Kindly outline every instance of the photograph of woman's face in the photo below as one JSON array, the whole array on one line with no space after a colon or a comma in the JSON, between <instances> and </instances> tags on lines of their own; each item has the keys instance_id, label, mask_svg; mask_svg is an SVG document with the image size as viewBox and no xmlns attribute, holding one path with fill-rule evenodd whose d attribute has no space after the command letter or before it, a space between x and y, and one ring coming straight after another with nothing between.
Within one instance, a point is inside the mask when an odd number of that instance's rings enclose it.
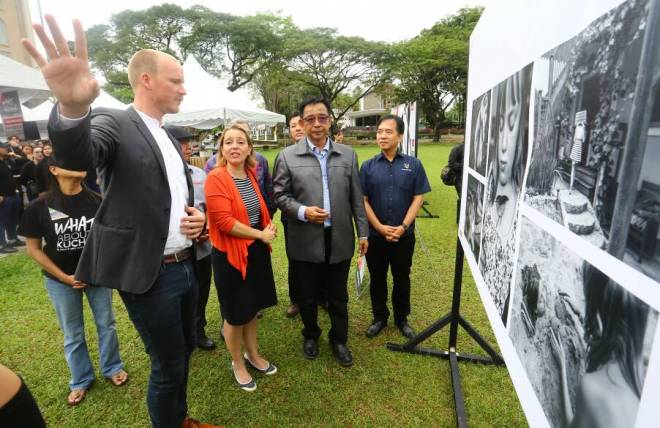
<instances>
[{"instance_id":1,"label":"photograph of woman's face","mask_svg":"<svg viewBox=\"0 0 660 428\"><path fill-rule=\"evenodd\" d=\"M475 139L475 147L476 159L477 165L482 165L483 159L486 141L486 132L488 124L488 111L489 95L484 95L482 99L479 111L479 115L477 125L477 135Z\"/></svg>"},{"instance_id":2,"label":"photograph of woman's face","mask_svg":"<svg viewBox=\"0 0 660 428\"><path fill-rule=\"evenodd\" d=\"M507 80L505 93L504 110L499 117L498 168L499 170L498 179L500 187L509 185L511 181L516 150L519 138L520 120L522 112L522 105L519 84L519 79L517 74Z\"/></svg>"}]
</instances>

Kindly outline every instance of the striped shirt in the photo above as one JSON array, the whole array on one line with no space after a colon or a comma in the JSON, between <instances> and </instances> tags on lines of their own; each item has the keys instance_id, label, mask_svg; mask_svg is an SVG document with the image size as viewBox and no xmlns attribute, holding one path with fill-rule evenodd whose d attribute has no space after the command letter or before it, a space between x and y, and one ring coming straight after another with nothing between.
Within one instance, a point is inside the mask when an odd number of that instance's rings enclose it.
<instances>
[{"instance_id":1,"label":"striped shirt","mask_svg":"<svg viewBox=\"0 0 660 428\"><path fill-rule=\"evenodd\" d=\"M260 204L259 199L253 187L249 177L242 179L232 177L237 188L238 189L244 204L247 210L250 223L250 226L254 228L259 228L260 222Z\"/></svg>"}]
</instances>

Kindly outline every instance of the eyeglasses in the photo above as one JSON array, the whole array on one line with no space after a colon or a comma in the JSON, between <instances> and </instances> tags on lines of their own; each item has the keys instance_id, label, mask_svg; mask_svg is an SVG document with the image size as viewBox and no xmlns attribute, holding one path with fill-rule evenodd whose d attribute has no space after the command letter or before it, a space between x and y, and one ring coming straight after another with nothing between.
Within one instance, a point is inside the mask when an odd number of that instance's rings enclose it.
<instances>
[{"instance_id":1,"label":"eyeglasses","mask_svg":"<svg viewBox=\"0 0 660 428\"><path fill-rule=\"evenodd\" d=\"M303 118L303 120L306 124L311 125L313 125L318 119L318 123L323 125L329 123L330 117L326 115L320 115L318 116L308 116Z\"/></svg>"}]
</instances>

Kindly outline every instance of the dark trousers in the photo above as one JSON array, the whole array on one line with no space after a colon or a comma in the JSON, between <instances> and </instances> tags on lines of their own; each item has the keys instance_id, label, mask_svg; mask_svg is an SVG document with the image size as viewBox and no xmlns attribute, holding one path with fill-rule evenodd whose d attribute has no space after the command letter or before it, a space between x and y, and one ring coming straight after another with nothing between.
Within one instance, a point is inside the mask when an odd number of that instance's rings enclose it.
<instances>
[{"instance_id":1,"label":"dark trousers","mask_svg":"<svg viewBox=\"0 0 660 428\"><path fill-rule=\"evenodd\" d=\"M347 280L350 267L350 259L334 264L327 263L331 255L330 231L326 230L325 239L326 253L326 263L315 263L293 260L294 272L299 284L303 284L299 290L299 298L300 312L304 327L302 332L305 339L318 339L322 333L318 325L318 302L322 292L328 302L328 311L331 322L331 328L329 332L329 338L331 342L346 344L348 336L348 303Z\"/></svg>"},{"instance_id":2,"label":"dark trousers","mask_svg":"<svg viewBox=\"0 0 660 428\"><path fill-rule=\"evenodd\" d=\"M196 330L198 335L204 332L205 327L207 324L205 313L210 291L211 278L212 272L212 266L211 255L209 254L208 256L196 261L198 288L198 295L196 317Z\"/></svg>"},{"instance_id":3,"label":"dark trousers","mask_svg":"<svg viewBox=\"0 0 660 428\"><path fill-rule=\"evenodd\" d=\"M392 296L392 303L395 323L399 324L405 321L410 313L410 273L415 243L415 235L412 233L401 238L398 242L390 243L380 236L376 237L369 237L369 245L366 258L370 276L370 294L374 321L382 321L387 322L389 311L387 307L387 296L388 292L387 283L388 270L391 266L393 279Z\"/></svg>"},{"instance_id":4,"label":"dark trousers","mask_svg":"<svg viewBox=\"0 0 660 428\"><path fill-rule=\"evenodd\" d=\"M127 309L129 316L141 337L151 361L151 372L147 392L147 405L153 427L181 427L187 413L186 394L190 356L195 347L195 317L197 297L197 282L192 258L185 261L162 265L160 273L154 285L144 294L120 292L121 297Z\"/></svg>"},{"instance_id":5,"label":"dark trousers","mask_svg":"<svg viewBox=\"0 0 660 428\"><path fill-rule=\"evenodd\" d=\"M0 204L0 247L6 244L7 240L12 241L17 240L17 228L19 217L20 200L18 194L11 196L5 196L3 200Z\"/></svg>"}]
</instances>

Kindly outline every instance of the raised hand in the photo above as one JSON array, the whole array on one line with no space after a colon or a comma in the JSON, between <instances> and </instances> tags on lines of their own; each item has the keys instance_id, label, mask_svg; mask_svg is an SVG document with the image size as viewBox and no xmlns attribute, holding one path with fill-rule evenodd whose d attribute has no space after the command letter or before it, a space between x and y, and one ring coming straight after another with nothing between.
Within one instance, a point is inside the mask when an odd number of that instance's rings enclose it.
<instances>
[{"instance_id":1,"label":"raised hand","mask_svg":"<svg viewBox=\"0 0 660 428\"><path fill-rule=\"evenodd\" d=\"M29 40L22 38L22 44L38 65L49 88L60 103L60 113L67 117L76 118L84 116L92 103L99 93L99 86L90 69L88 55L86 37L81 24L77 19L73 21L75 36L75 47L73 56L70 51L66 40L53 16L47 14L45 18L51 33L52 39L48 37L44 28L39 24L32 25L47 54L46 60Z\"/></svg>"}]
</instances>

